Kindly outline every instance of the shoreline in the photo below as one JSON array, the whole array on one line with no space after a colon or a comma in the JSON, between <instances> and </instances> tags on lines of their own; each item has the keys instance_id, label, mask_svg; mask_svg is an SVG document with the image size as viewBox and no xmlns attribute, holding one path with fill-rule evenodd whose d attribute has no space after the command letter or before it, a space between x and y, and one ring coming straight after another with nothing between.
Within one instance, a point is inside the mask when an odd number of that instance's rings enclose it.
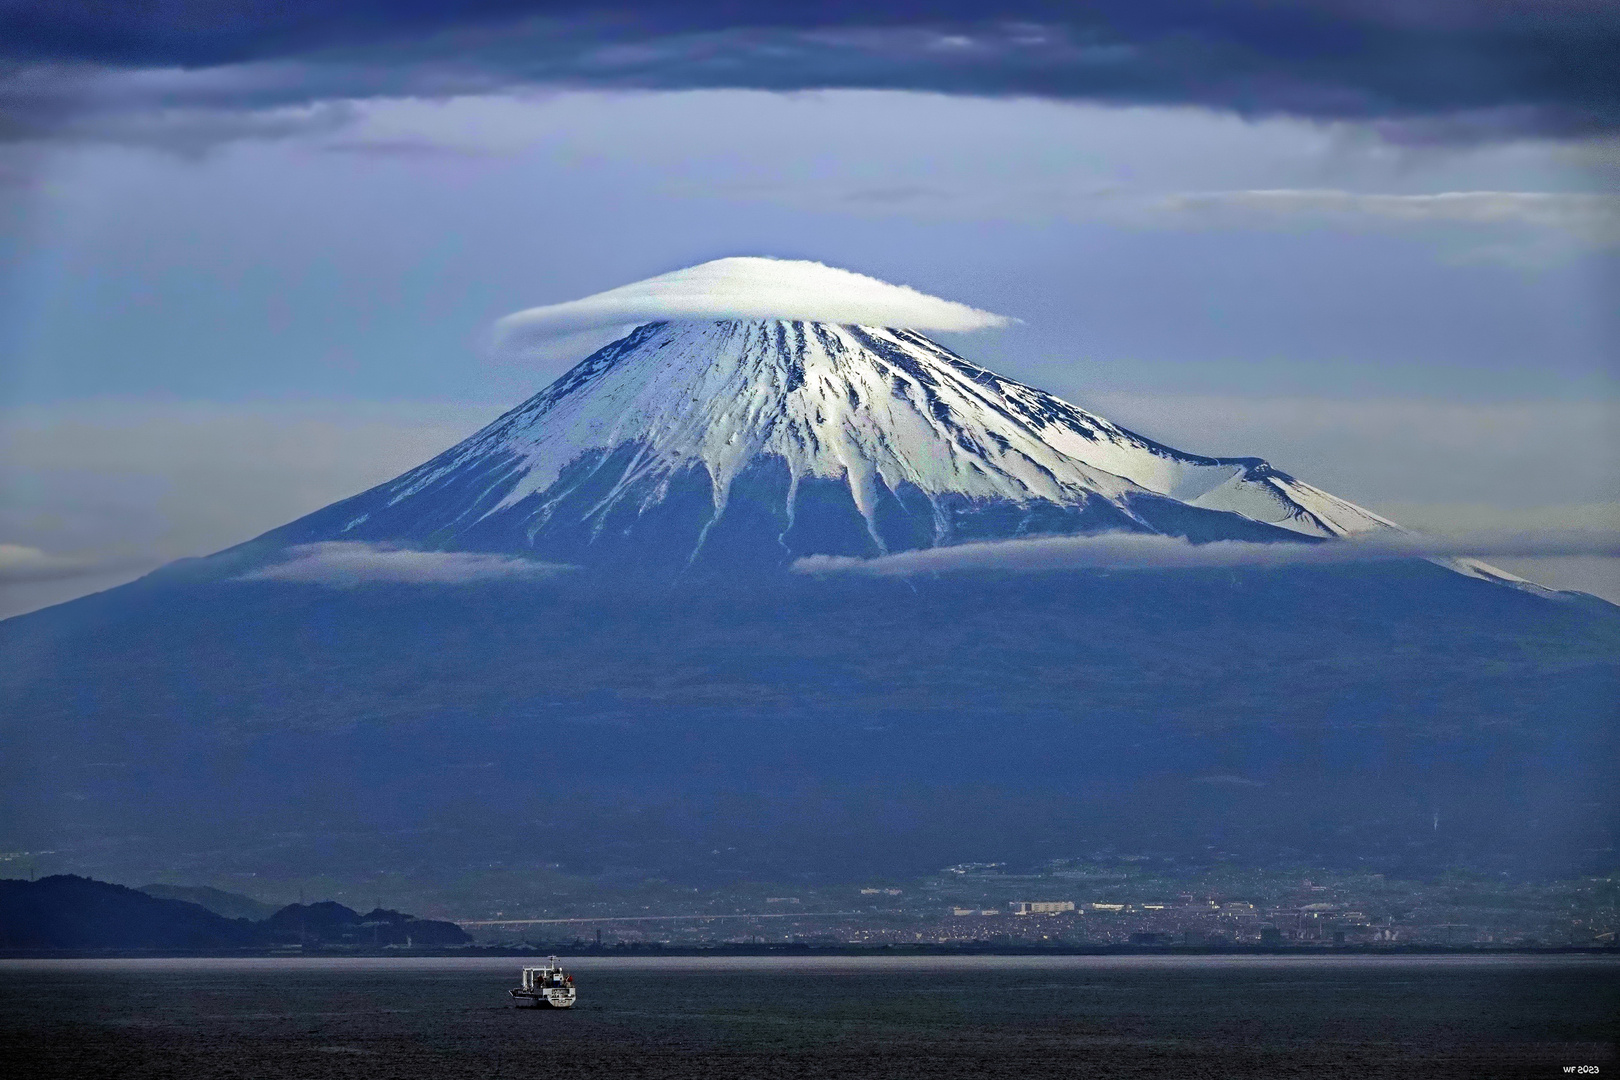
<instances>
[{"instance_id":1,"label":"shoreline","mask_svg":"<svg viewBox=\"0 0 1620 1080\"><path fill-rule=\"evenodd\" d=\"M225 950L55 949L0 949L0 960L167 959L320 959L527 958L553 956L563 959L677 957L783 957L1080 957L1304 957L1322 959L1338 957L1489 956L1596 956L1620 959L1620 946L1327 945L1323 946L1119 946L895 945L784 944L701 947L644 945L574 948L561 944L528 948L503 946L426 949L373 949L330 947Z\"/></svg>"}]
</instances>

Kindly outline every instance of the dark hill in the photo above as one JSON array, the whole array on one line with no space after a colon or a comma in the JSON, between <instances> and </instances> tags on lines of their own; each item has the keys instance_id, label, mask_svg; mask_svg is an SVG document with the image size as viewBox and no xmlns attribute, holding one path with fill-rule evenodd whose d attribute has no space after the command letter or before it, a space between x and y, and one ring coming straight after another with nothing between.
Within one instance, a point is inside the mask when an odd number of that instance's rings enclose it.
<instances>
[{"instance_id":1,"label":"dark hill","mask_svg":"<svg viewBox=\"0 0 1620 1080\"><path fill-rule=\"evenodd\" d=\"M373 946L400 945L451 946L469 943L471 938L454 923L420 919L398 912L379 909L363 916L336 902L286 906L262 921L229 919L189 901L153 897L140 890L72 875L57 875L34 881L0 880L0 949L148 950L185 952L269 947L278 944Z\"/></svg>"},{"instance_id":2,"label":"dark hill","mask_svg":"<svg viewBox=\"0 0 1620 1080\"><path fill-rule=\"evenodd\" d=\"M450 922L420 919L395 911L378 908L364 915L336 902L326 901L309 905L292 904L276 912L264 925L265 932L278 942L318 941L323 944L372 945L454 946L468 943L472 940L461 928Z\"/></svg>"},{"instance_id":3,"label":"dark hill","mask_svg":"<svg viewBox=\"0 0 1620 1080\"><path fill-rule=\"evenodd\" d=\"M205 886L185 886L162 884L151 884L140 887L140 891L158 898L182 900L197 904L227 918L261 921L271 916L278 909L274 906L243 895Z\"/></svg>"},{"instance_id":4,"label":"dark hill","mask_svg":"<svg viewBox=\"0 0 1620 1080\"><path fill-rule=\"evenodd\" d=\"M0 949L117 949L190 950L233 949L263 944L262 929L244 920L227 919L196 904L180 900L157 898L127 887L71 875L57 875L34 881L0 880Z\"/></svg>"}]
</instances>

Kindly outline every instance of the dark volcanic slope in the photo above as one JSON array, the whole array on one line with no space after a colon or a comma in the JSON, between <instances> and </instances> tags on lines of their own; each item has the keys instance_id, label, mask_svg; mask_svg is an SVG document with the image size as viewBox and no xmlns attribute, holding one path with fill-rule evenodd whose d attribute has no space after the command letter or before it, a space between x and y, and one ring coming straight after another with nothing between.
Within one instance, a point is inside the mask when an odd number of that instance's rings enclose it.
<instances>
[{"instance_id":1,"label":"dark volcanic slope","mask_svg":"<svg viewBox=\"0 0 1620 1080\"><path fill-rule=\"evenodd\" d=\"M1342 857L1489 858L1561 868L1612 859L1620 623L1611 607L1551 601L1419 563L1292 571L1081 573L873 582L794 581L742 594L686 589L617 595L575 584L334 589L266 582L186 582L180 572L0 625L7 657L3 842L15 848L57 847L93 864L129 864L126 877L198 848L231 865L296 865L341 873L409 864L438 875L490 858L559 861L580 871L633 867L679 875L924 869L968 859L1055 856L1103 843L1258 852L1288 848Z\"/></svg>"}]
</instances>

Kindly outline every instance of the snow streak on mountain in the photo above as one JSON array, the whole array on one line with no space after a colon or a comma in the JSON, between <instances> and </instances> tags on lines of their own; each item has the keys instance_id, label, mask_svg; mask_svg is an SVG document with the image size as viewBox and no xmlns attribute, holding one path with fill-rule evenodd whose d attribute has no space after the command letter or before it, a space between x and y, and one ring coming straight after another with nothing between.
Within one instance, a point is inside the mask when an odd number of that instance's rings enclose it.
<instances>
[{"instance_id":1,"label":"snow streak on mountain","mask_svg":"<svg viewBox=\"0 0 1620 1080\"><path fill-rule=\"evenodd\" d=\"M971 540L1109 531L1166 533L1194 539L1328 539L1396 526L1253 458L1215 458L1183 453L1141 437L1046 393L993 374L914 331L790 319L648 323L592 355L539 394L449 451L402 476L268 535L278 541L363 540L457 549L518 551L579 564L625 563L678 572L689 566L784 565L811 554L868 556Z\"/></svg>"}]
</instances>

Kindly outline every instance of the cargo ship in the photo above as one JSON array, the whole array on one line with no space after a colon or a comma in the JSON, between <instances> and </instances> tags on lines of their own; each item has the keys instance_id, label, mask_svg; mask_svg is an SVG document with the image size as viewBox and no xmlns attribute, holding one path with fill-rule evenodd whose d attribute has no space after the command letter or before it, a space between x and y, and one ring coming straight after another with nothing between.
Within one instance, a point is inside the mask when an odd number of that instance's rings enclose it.
<instances>
[{"instance_id":1,"label":"cargo ship","mask_svg":"<svg viewBox=\"0 0 1620 1080\"><path fill-rule=\"evenodd\" d=\"M576 993L573 977L562 969L556 957L552 955L544 965L523 967L521 971L521 985L508 991L510 995L519 1001L530 1000L535 1008L571 1008L576 1002Z\"/></svg>"}]
</instances>

